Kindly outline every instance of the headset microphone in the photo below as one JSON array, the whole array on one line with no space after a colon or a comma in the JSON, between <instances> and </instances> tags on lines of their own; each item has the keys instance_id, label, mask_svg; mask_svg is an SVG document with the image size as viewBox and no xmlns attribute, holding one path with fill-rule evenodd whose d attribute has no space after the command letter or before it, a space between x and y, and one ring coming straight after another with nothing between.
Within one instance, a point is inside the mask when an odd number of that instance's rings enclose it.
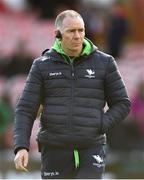
<instances>
[{"instance_id":1,"label":"headset microphone","mask_svg":"<svg viewBox=\"0 0 144 180\"><path fill-rule=\"evenodd\" d=\"M58 30L55 37L59 39L63 38L62 37L62 35L60 31Z\"/></svg>"}]
</instances>

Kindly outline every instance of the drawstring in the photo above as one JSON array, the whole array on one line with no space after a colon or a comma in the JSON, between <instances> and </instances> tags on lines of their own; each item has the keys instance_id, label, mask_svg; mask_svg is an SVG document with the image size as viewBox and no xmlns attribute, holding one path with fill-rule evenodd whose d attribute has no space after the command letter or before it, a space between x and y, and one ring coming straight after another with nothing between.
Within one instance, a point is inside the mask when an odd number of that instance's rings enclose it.
<instances>
[{"instance_id":1,"label":"drawstring","mask_svg":"<svg viewBox=\"0 0 144 180\"><path fill-rule=\"evenodd\" d=\"M75 168L78 168L80 164L79 158L79 154L77 149L74 149L74 158L75 164Z\"/></svg>"}]
</instances>

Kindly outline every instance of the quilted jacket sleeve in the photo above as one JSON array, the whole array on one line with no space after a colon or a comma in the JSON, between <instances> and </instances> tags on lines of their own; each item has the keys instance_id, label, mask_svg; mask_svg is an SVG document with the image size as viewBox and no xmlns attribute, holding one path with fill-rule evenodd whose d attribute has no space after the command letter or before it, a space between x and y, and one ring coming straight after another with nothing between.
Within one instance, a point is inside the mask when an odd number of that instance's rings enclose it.
<instances>
[{"instance_id":1,"label":"quilted jacket sleeve","mask_svg":"<svg viewBox=\"0 0 144 180\"><path fill-rule=\"evenodd\" d=\"M131 103L128 96L126 88L119 71L116 63L113 57L110 57L109 59L109 63L108 63L105 81L105 94L107 103L109 108L108 109L103 115L102 118L102 133L106 133L109 130L114 126L126 118L130 110Z\"/></svg>"},{"instance_id":2,"label":"quilted jacket sleeve","mask_svg":"<svg viewBox=\"0 0 144 180\"><path fill-rule=\"evenodd\" d=\"M37 112L42 100L42 86L43 82L42 78L38 65L39 61L35 60L32 66L28 76L26 82L24 89L16 107L15 115L14 134L14 152L16 153L19 148L24 148L28 150L29 148L30 137L32 128L34 121L36 118Z\"/></svg>"}]
</instances>

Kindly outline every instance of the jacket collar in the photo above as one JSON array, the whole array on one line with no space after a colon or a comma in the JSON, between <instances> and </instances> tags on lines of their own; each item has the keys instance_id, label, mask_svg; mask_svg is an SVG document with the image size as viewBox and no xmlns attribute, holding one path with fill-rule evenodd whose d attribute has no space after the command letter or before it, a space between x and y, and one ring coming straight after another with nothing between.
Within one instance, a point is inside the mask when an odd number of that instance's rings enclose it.
<instances>
[{"instance_id":1,"label":"jacket collar","mask_svg":"<svg viewBox=\"0 0 144 180\"><path fill-rule=\"evenodd\" d=\"M92 54L91 53L98 48L95 46L94 45L88 38L85 38L83 44L83 50L80 56ZM61 55L66 55L67 56L61 46L61 41L59 39L55 39L57 40L55 41L53 47L52 45L52 49L56 51L58 53L63 54Z\"/></svg>"},{"instance_id":2,"label":"jacket collar","mask_svg":"<svg viewBox=\"0 0 144 180\"><path fill-rule=\"evenodd\" d=\"M54 61L58 61L63 63L67 63L69 64L74 62L72 61L76 59L78 60L79 59L85 60L84 59L92 54L93 54L93 52L97 51L98 48L88 39L86 37L84 40L84 45L83 50L80 56L75 58L72 60L71 60L69 56L66 55L61 47L61 43L60 40L57 39L54 43L54 44L51 49L47 49L43 51L42 56L45 57L49 57L47 56L51 57L50 59Z\"/></svg>"}]
</instances>

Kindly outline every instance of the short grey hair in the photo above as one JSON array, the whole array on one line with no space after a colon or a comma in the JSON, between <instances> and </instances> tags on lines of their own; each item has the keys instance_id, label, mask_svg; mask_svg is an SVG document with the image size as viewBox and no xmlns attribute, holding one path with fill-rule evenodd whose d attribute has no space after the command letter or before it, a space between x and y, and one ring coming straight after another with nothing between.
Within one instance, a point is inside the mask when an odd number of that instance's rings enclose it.
<instances>
[{"instance_id":1,"label":"short grey hair","mask_svg":"<svg viewBox=\"0 0 144 180\"><path fill-rule=\"evenodd\" d=\"M66 10L57 15L55 22L55 26L57 30L61 30L62 25L63 21L66 17L78 17L82 19L83 22L83 19L81 15L77 12L73 10Z\"/></svg>"}]
</instances>

